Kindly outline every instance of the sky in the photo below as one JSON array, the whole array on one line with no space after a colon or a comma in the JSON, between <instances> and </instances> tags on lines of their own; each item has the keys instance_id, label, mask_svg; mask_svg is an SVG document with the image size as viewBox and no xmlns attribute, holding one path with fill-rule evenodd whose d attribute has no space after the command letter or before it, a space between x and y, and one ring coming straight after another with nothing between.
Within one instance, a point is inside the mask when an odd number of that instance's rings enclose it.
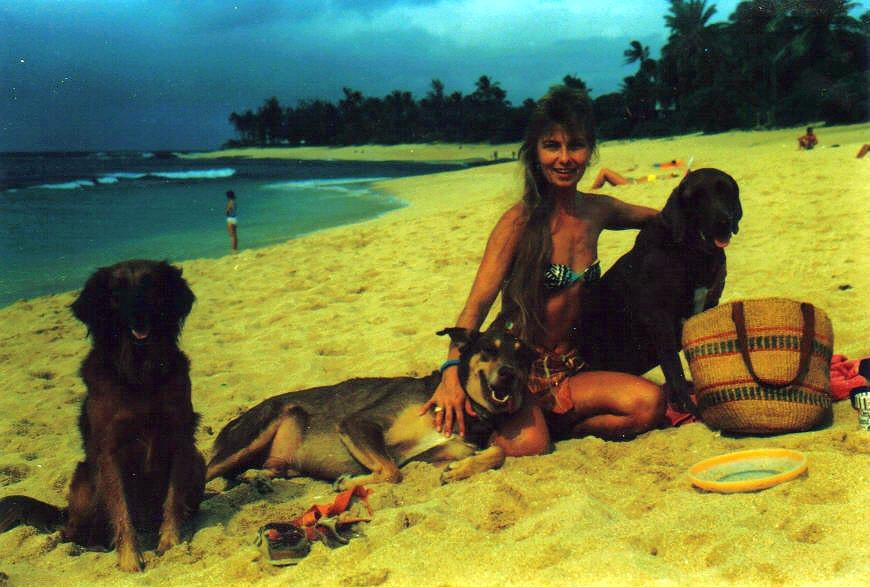
<instances>
[{"instance_id":1,"label":"sky","mask_svg":"<svg viewBox=\"0 0 870 587\"><path fill-rule=\"evenodd\" d=\"M337 103L345 86L379 98L395 90L410 91L416 100L424 97L435 77L444 83L446 92L472 93L476 79L485 74L500 84L513 104L538 97L567 74L583 78L595 96L617 91L623 78L634 73L637 65L625 65L623 53L633 39L642 42L656 58L668 35L664 20L669 2L661 0L365 0L0 0L0 151L213 150L236 135L228 120L230 113L256 109L273 95L285 106L295 106L300 99L324 99ZM706 0L718 9L711 22L726 21L739 0ZM867 11L870 0L864 0L853 15Z\"/></svg>"}]
</instances>

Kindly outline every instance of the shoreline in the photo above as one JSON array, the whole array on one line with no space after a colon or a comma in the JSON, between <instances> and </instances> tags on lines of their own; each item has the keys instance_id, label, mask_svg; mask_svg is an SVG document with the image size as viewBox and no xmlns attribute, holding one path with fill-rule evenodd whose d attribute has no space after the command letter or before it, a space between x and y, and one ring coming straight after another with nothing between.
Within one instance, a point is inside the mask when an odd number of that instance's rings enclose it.
<instances>
[{"instance_id":1,"label":"shoreline","mask_svg":"<svg viewBox=\"0 0 870 587\"><path fill-rule=\"evenodd\" d=\"M195 152L175 152L177 157L192 159L208 159L226 157L287 159L336 161L360 161L440 163L501 163L515 160L520 145L519 141L499 144L478 143L474 144L443 143L346 146L283 146L220 148L215 150ZM722 133L704 134L699 132L682 135L601 141L598 149L635 145L657 145L662 143L677 142L694 144L717 143L723 138L751 135L759 137L761 142L784 140L796 145L796 137L804 133L806 124L786 128L754 130L737 129ZM859 123L847 125L824 126L818 123L813 125L819 135L823 137L827 131L832 129L840 136L846 137L859 146L869 140L867 130L869 123ZM823 140L818 148L840 147L840 143L833 145Z\"/></svg>"},{"instance_id":2,"label":"shoreline","mask_svg":"<svg viewBox=\"0 0 870 587\"><path fill-rule=\"evenodd\" d=\"M462 482L441 486L437 467L414 462L403 468L403 483L373 486L374 517L347 546L332 550L319 543L296 567L272 568L252 543L261 524L295 518L311 505L333 499L329 483L307 479L277 480L272 494L261 494L246 484L229 489L216 479L207 489L219 493L203 503L191 541L160 556L146 549L146 573L133 577L116 570L116 553L80 552L51 535L22 526L0 535L0 568L12 584L36 584L64 578L69 584L196 585L218 582L271 586L303 581L310 585L533 586L648 584L667 586L760 586L851 585L864 583L870 548L855 517L867 500L870 471L870 433L858 431L856 414L847 401L835 403L832 425L815 431L769 437L730 437L699 423L651 432L627 443L588 438L563 441L549 455L508 459L503 467ZM217 432L241 411L274 394L364 376L420 376L432 372L442 362L447 342L433 333L455 320L473 279L490 229L506 208L516 201L521 178L515 162L374 182L373 187L410 203L375 219L320 231L276 245L222 257L179 262L197 298L181 337L181 347L190 358L194 408L202 415L196 445L207 455ZM585 191L601 164L626 174L647 175L655 162L694 156L696 167L716 166L732 174L740 185L745 216L728 250L728 279L722 301L774 296L806 300L824 309L834 324L834 351L852 359L870 355L870 261L865 244L870 241L870 161L854 159L858 148L870 135L870 124L816 129L822 145L809 153L797 151L794 131L751 132L602 144L600 156L579 185ZM89 346L84 329L67 310L75 291L19 302L0 310L0 373L9 391L0 397L0 435L6 448L0 456L0 496L23 494L61 505L81 447L75 424L84 390L76 371ZM685 473L692 464L720 453L772 446L802 451L810 458L809 474L759 493L720 495L693 490ZM629 202L661 208L677 181L668 179L601 190ZM631 246L637 231L606 231L598 243L605 269ZM661 383L657 369L646 376Z\"/></svg>"}]
</instances>

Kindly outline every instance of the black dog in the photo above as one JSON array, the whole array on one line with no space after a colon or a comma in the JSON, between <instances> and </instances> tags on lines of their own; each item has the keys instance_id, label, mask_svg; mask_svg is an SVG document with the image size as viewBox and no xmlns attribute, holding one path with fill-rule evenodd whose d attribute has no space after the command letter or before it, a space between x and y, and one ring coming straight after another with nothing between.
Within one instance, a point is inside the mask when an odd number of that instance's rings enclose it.
<instances>
[{"instance_id":1,"label":"black dog","mask_svg":"<svg viewBox=\"0 0 870 587\"><path fill-rule=\"evenodd\" d=\"M100 269L90 278L70 309L87 326L94 345L79 370L88 391L78 420L86 458L76 468L69 490L69 507L64 510L20 495L0 499L0 532L23 522L47 531L63 524L62 538L87 546L117 547L121 569L139 572L143 565L135 530L159 530L158 552L163 552L180 542L181 524L198 508L204 493L205 462L193 443L197 417L192 408L188 360L176 343L183 323L195 299L179 269L164 262L135 260Z\"/></svg>"},{"instance_id":2,"label":"black dog","mask_svg":"<svg viewBox=\"0 0 870 587\"><path fill-rule=\"evenodd\" d=\"M725 248L738 227L742 214L738 185L730 175L715 169L700 169L689 173L673 191L661 213L640 231L632 249L624 255L606 272L601 281L588 289L578 335L578 348L593 369L627 372L639 375L660 364L666 380L669 401L680 410L694 412L679 356L682 321L694 314L717 305L724 287L726 272Z\"/></svg>"},{"instance_id":3,"label":"black dog","mask_svg":"<svg viewBox=\"0 0 870 587\"><path fill-rule=\"evenodd\" d=\"M502 449L487 442L500 415L513 412L521 406L534 353L500 326L492 326L483 334L459 328L445 329L438 334L448 334L461 351L459 376L478 416L470 420L469 443L458 436L446 437L435 429L433 412L420 416L419 411L433 393L442 376L437 371L423 378L402 377L353 379L334 385L286 393L267 399L227 424L216 438L213 456L207 468L207 480L219 477L233 478L252 468L269 478L303 475L337 482L336 489L348 489L362 484L401 481L399 466L410 460L437 461L454 461L442 475L442 482L457 480L501 465L505 457Z\"/></svg>"}]
</instances>

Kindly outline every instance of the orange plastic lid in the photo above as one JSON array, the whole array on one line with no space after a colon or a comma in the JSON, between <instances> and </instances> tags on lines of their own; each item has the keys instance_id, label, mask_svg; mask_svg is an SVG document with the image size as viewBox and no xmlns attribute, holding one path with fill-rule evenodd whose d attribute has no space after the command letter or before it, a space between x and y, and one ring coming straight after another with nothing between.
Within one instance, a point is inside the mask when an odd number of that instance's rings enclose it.
<instances>
[{"instance_id":1,"label":"orange plastic lid","mask_svg":"<svg viewBox=\"0 0 870 587\"><path fill-rule=\"evenodd\" d=\"M745 492L762 490L795 478L805 472L808 466L807 457L802 453L793 450L772 448L740 451L710 458L693 465L687 474L694 485L704 490L723 493Z\"/></svg>"}]
</instances>

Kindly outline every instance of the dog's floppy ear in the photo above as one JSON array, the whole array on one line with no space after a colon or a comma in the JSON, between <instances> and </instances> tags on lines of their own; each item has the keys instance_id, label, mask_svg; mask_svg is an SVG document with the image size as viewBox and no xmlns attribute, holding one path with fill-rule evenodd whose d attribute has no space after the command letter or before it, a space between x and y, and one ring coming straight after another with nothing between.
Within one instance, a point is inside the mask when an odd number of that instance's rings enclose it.
<instances>
[{"instance_id":1,"label":"dog's floppy ear","mask_svg":"<svg viewBox=\"0 0 870 587\"><path fill-rule=\"evenodd\" d=\"M688 202L690 195L688 185L691 175L689 172L672 192L660 214L666 226L670 229L672 238L675 243L680 243L685 239L687 224Z\"/></svg>"},{"instance_id":2,"label":"dog's floppy ear","mask_svg":"<svg viewBox=\"0 0 870 587\"><path fill-rule=\"evenodd\" d=\"M449 335L452 343L454 345L462 352L478 338L479 332L457 327L451 327L440 330L436 333L438 336Z\"/></svg>"},{"instance_id":3,"label":"dog's floppy ear","mask_svg":"<svg viewBox=\"0 0 870 587\"><path fill-rule=\"evenodd\" d=\"M110 268L104 266L92 274L85 284L76 300L70 305L73 315L87 326L91 332L109 317L112 311L111 304L111 292L109 284L111 273Z\"/></svg>"},{"instance_id":4,"label":"dog's floppy ear","mask_svg":"<svg viewBox=\"0 0 870 587\"><path fill-rule=\"evenodd\" d=\"M165 261L161 263L162 269L166 276L166 282L167 296L171 301L171 314L169 317L172 321L180 323L187 317L191 310L195 300L195 296L186 281L182 276L182 270L179 268Z\"/></svg>"}]
</instances>

